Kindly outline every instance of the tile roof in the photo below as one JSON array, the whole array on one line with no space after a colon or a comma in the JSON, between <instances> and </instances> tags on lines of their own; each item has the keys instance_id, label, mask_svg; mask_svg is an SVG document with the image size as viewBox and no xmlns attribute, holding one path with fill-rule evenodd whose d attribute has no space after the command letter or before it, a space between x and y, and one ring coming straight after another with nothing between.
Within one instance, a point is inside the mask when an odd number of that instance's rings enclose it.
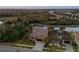
<instances>
[{"instance_id":1,"label":"tile roof","mask_svg":"<svg viewBox=\"0 0 79 59\"><path fill-rule=\"evenodd\" d=\"M79 41L79 32L76 32L75 35L77 40Z\"/></svg>"},{"instance_id":2,"label":"tile roof","mask_svg":"<svg viewBox=\"0 0 79 59\"><path fill-rule=\"evenodd\" d=\"M37 37L37 38L41 39L45 38L48 34L48 28L47 27L35 26L33 28L33 34L32 32L33 36L33 37Z\"/></svg>"}]
</instances>

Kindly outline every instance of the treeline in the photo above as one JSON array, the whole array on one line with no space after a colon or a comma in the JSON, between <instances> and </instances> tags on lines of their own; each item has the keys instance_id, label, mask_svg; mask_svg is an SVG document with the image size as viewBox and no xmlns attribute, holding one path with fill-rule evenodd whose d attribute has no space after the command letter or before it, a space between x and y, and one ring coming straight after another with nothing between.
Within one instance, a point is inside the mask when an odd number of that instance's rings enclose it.
<instances>
[{"instance_id":1,"label":"treeline","mask_svg":"<svg viewBox=\"0 0 79 59\"><path fill-rule=\"evenodd\" d=\"M9 17L20 16L24 16L31 13L35 14L42 13L46 13L50 10L46 9L47 10L43 9L45 10L37 9L0 9L0 17Z\"/></svg>"},{"instance_id":2,"label":"treeline","mask_svg":"<svg viewBox=\"0 0 79 59\"><path fill-rule=\"evenodd\" d=\"M33 15L26 17L30 19L27 21L30 21L30 23L40 23L50 25L79 25L79 19L75 19L72 17L73 18L69 17L66 17L66 16L58 18L56 17L58 16L51 14L53 15L51 15L47 13L43 14L31 14Z\"/></svg>"}]
</instances>

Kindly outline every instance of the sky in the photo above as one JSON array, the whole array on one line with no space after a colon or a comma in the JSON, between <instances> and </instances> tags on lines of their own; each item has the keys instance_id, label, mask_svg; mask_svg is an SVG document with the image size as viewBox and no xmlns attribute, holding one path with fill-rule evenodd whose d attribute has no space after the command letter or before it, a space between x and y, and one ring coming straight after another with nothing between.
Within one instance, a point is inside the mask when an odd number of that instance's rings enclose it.
<instances>
[{"instance_id":1,"label":"sky","mask_svg":"<svg viewBox=\"0 0 79 59\"><path fill-rule=\"evenodd\" d=\"M0 6L0 9L79 9L79 6Z\"/></svg>"}]
</instances>

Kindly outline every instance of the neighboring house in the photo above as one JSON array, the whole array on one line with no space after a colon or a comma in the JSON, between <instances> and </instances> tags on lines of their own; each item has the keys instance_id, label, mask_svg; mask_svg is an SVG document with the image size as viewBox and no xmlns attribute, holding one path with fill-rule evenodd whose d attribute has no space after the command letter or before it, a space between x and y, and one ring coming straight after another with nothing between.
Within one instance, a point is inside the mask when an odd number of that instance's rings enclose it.
<instances>
[{"instance_id":1,"label":"neighboring house","mask_svg":"<svg viewBox=\"0 0 79 59\"><path fill-rule=\"evenodd\" d=\"M75 37L75 40L78 46L79 46L79 32L75 32L77 33L74 33Z\"/></svg>"},{"instance_id":2,"label":"neighboring house","mask_svg":"<svg viewBox=\"0 0 79 59\"><path fill-rule=\"evenodd\" d=\"M54 35L58 36L57 37L54 42L59 43L57 44L63 45L70 44L71 43L69 39L69 38L68 34L69 36L68 32L60 30L61 29L54 29Z\"/></svg>"},{"instance_id":3,"label":"neighboring house","mask_svg":"<svg viewBox=\"0 0 79 59\"><path fill-rule=\"evenodd\" d=\"M42 41L46 36L47 38L48 32L48 27L46 26L41 25L37 25L33 27L33 30L32 34L33 40Z\"/></svg>"},{"instance_id":4,"label":"neighboring house","mask_svg":"<svg viewBox=\"0 0 79 59\"><path fill-rule=\"evenodd\" d=\"M58 33L61 39L61 40L64 45L67 44L71 44L70 39L69 41L69 37L68 34L69 36L68 32L65 31L61 31Z\"/></svg>"},{"instance_id":5,"label":"neighboring house","mask_svg":"<svg viewBox=\"0 0 79 59\"><path fill-rule=\"evenodd\" d=\"M79 42L79 32L76 32L75 35L76 40L78 40Z\"/></svg>"}]
</instances>

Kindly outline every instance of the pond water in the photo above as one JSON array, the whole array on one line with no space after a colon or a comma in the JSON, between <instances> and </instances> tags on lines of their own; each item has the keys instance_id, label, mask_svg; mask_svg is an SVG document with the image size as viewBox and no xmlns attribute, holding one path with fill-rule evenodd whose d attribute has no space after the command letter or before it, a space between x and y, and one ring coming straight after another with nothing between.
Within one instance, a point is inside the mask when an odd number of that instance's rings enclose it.
<instances>
[{"instance_id":1,"label":"pond water","mask_svg":"<svg viewBox=\"0 0 79 59\"><path fill-rule=\"evenodd\" d=\"M79 27L66 27L65 31L72 32L79 32Z\"/></svg>"},{"instance_id":2,"label":"pond water","mask_svg":"<svg viewBox=\"0 0 79 59\"><path fill-rule=\"evenodd\" d=\"M79 27L67 27L66 26L65 31L70 32L79 32ZM60 28L59 27L55 27L54 30L60 30Z\"/></svg>"}]
</instances>

